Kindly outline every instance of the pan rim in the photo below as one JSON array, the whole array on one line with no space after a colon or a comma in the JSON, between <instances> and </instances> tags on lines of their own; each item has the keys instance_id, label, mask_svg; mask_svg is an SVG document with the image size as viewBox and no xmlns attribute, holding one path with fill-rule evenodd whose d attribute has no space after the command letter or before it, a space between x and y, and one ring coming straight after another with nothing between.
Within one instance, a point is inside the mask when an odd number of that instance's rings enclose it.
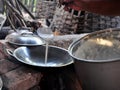
<instances>
[{"instance_id":1,"label":"pan rim","mask_svg":"<svg viewBox=\"0 0 120 90\"><path fill-rule=\"evenodd\" d=\"M18 48L13 51L13 56L19 61L25 64L33 66L42 67L61 67L69 65L73 63L74 62L72 57L69 55L68 50L61 47L50 45L48 46L50 47L60 49L66 52L66 54L67 52L70 57L70 59L68 63L61 65L48 65L44 64L40 65L36 65L25 62L24 61L19 59L16 55L15 53L20 49L23 48L28 48L30 47L23 46ZM40 46L44 46L46 45L42 45Z\"/></svg>"}]
</instances>

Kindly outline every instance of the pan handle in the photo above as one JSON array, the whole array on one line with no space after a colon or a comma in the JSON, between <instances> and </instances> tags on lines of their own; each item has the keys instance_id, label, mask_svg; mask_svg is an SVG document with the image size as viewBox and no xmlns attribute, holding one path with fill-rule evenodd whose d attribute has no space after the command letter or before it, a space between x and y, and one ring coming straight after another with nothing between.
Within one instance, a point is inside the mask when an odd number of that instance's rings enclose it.
<instances>
[{"instance_id":1,"label":"pan handle","mask_svg":"<svg viewBox=\"0 0 120 90\"><path fill-rule=\"evenodd\" d=\"M13 51L9 49L6 49L6 50L9 55L13 56Z\"/></svg>"}]
</instances>

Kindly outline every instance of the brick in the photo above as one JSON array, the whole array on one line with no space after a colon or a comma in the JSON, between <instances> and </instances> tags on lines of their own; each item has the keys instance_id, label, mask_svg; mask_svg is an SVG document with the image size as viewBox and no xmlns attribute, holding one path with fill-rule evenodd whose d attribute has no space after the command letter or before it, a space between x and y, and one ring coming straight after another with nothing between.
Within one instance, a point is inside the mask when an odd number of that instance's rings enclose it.
<instances>
[{"instance_id":1,"label":"brick","mask_svg":"<svg viewBox=\"0 0 120 90\"><path fill-rule=\"evenodd\" d=\"M25 67L22 67L18 68L9 72L2 76L3 82L4 82L4 86L5 90L27 90L38 84L39 84L40 80L42 76L42 74L38 71L36 71L33 69Z\"/></svg>"},{"instance_id":2,"label":"brick","mask_svg":"<svg viewBox=\"0 0 120 90\"><path fill-rule=\"evenodd\" d=\"M0 42L0 60L3 59L7 58L6 47L3 43Z\"/></svg>"},{"instance_id":3,"label":"brick","mask_svg":"<svg viewBox=\"0 0 120 90\"><path fill-rule=\"evenodd\" d=\"M12 70L20 66L20 64L13 62L12 62L7 59L4 59L0 60L0 74L3 74Z\"/></svg>"}]
</instances>

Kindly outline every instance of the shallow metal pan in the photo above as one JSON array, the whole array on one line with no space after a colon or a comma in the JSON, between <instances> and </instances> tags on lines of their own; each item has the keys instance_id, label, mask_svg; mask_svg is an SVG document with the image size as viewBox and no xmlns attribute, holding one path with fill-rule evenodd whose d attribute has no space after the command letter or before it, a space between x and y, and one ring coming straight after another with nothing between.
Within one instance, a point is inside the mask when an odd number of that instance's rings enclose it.
<instances>
[{"instance_id":1,"label":"shallow metal pan","mask_svg":"<svg viewBox=\"0 0 120 90\"><path fill-rule=\"evenodd\" d=\"M44 39L36 35L31 32L27 32L23 31L25 32L15 32L8 35L5 39L7 42L13 45L22 46L35 46L42 45L46 43Z\"/></svg>"},{"instance_id":2,"label":"shallow metal pan","mask_svg":"<svg viewBox=\"0 0 120 90\"><path fill-rule=\"evenodd\" d=\"M12 51L9 49L7 49L8 54L12 55L14 57L19 61L26 64L34 66L45 67L59 67L66 66L73 63L73 61L72 57L68 54L67 50L59 47L53 46L48 46L48 61L45 65L45 51L46 47L43 45L39 46L33 47L20 47L16 49L13 51Z\"/></svg>"}]
</instances>

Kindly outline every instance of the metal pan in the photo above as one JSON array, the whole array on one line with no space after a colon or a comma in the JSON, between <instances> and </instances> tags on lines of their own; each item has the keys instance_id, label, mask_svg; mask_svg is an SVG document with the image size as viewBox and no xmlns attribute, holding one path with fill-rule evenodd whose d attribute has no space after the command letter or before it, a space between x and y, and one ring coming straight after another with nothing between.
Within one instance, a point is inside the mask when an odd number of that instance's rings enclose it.
<instances>
[{"instance_id":1,"label":"metal pan","mask_svg":"<svg viewBox=\"0 0 120 90\"><path fill-rule=\"evenodd\" d=\"M42 45L41 46L31 47L20 47L16 49L13 51L12 51L9 49L7 49L8 54L9 54L14 57L19 61L26 64L34 66L45 67L59 67L66 66L73 63L73 61L72 57L68 54L67 50L59 47L53 46L48 46L48 59L46 64L45 61L45 52L46 46Z\"/></svg>"},{"instance_id":2,"label":"metal pan","mask_svg":"<svg viewBox=\"0 0 120 90\"><path fill-rule=\"evenodd\" d=\"M19 32L15 32L8 35L5 39L7 42L13 45L22 46L35 46L42 45L46 43L44 39L36 35L31 32L26 31L22 32L23 31Z\"/></svg>"}]
</instances>

